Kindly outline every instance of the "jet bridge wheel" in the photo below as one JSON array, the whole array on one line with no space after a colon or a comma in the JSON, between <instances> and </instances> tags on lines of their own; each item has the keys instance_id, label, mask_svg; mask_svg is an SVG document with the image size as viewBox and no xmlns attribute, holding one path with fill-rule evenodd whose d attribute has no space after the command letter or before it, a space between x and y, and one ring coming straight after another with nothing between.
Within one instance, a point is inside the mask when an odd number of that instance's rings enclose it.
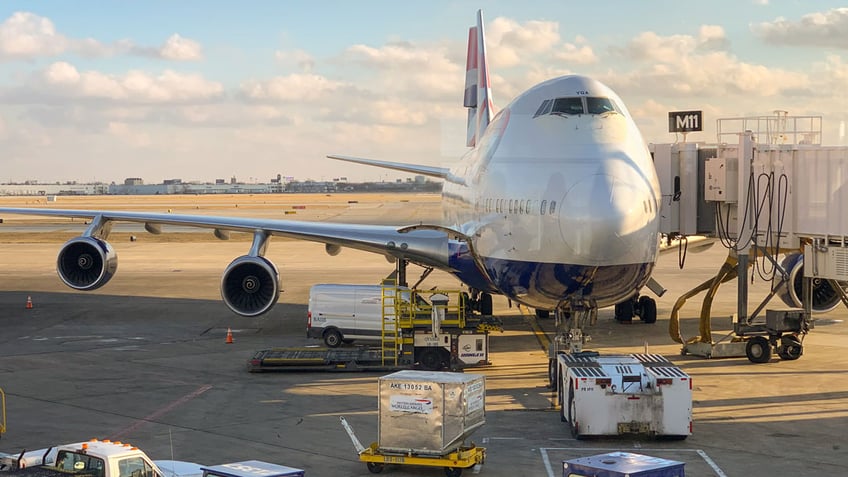
<instances>
[{"instance_id":1,"label":"jet bridge wheel","mask_svg":"<svg viewBox=\"0 0 848 477\"><path fill-rule=\"evenodd\" d=\"M772 347L767 338L760 336L756 336L748 339L746 346L746 354L749 360L753 363L766 363L771 359Z\"/></svg>"},{"instance_id":2,"label":"jet bridge wheel","mask_svg":"<svg viewBox=\"0 0 848 477\"><path fill-rule=\"evenodd\" d=\"M797 360L803 355L803 346L800 340L796 337L792 335L785 335L781 337L781 343L777 351L780 358L784 360Z\"/></svg>"}]
</instances>

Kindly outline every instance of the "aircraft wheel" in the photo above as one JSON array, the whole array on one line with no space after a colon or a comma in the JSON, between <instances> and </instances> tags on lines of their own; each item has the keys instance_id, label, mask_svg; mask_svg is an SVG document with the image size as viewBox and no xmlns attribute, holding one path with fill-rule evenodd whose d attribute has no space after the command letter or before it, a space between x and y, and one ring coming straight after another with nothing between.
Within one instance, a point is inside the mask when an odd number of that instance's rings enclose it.
<instances>
[{"instance_id":1,"label":"aircraft wheel","mask_svg":"<svg viewBox=\"0 0 848 477\"><path fill-rule=\"evenodd\" d=\"M383 463L373 462L367 462L366 465L368 469L371 473L378 474L382 472L384 468L384 464Z\"/></svg>"},{"instance_id":2,"label":"aircraft wheel","mask_svg":"<svg viewBox=\"0 0 848 477\"><path fill-rule=\"evenodd\" d=\"M640 318L643 323L650 324L655 323L657 318L657 312L656 301L652 298L647 296L643 296L638 299L638 304L641 313Z\"/></svg>"},{"instance_id":3,"label":"aircraft wheel","mask_svg":"<svg viewBox=\"0 0 848 477\"><path fill-rule=\"evenodd\" d=\"M746 354L749 360L753 363L765 363L769 361L771 357L772 349L771 345L765 337L761 336L756 336L748 340L746 346Z\"/></svg>"},{"instance_id":4,"label":"aircraft wheel","mask_svg":"<svg viewBox=\"0 0 848 477\"><path fill-rule=\"evenodd\" d=\"M621 322L631 322L634 315L634 302L632 299L628 299L623 302L619 303L615 305L615 320Z\"/></svg>"},{"instance_id":5,"label":"aircraft wheel","mask_svg":"<svg viewBox=\"0 0 848 477\"><path fill-rule=\"evenodd\" d=\"M481 315L487 316L491 316L493 312L493 307L492 298L491 294L487 293L482 293L480 297L480 311Z\"/></svg>"},{"instance_id":6,"label":"aircraft wheel","mask_svg":"<svg viewBox=\"0 0 848 477\"><path fill-rule=\"evenodd\" d=\"M778 350L779 357L784 360L796 360L800 358L803 353L803 346L796 336L789 335L781 337L781 344Z\"/></svg>"},{"instance_id":7,"label":"aircraft wheel","mask_svg":"<svg viewBox=\"0 0 848 477\"><path fill-rule=\"evenodd\" d=\"M336 348L340 346L343 341L343 337L339 331L335 329L330 329L324 332L324 341L327 346L331 348Z\"/></svg>"}]
</instances>

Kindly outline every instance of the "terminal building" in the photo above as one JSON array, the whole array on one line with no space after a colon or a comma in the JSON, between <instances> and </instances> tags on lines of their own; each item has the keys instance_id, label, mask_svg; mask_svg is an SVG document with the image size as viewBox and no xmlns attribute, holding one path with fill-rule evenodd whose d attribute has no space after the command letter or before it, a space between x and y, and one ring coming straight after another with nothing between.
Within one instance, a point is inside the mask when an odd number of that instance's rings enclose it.
<instances>
[{"instance_id":1,"label":"terminal building","mask_svg":"<svg viewBox=\"0 0 848 477\"><path fill-rule=\"evenodd\" d=\"M214 183L206 183L197 181L185 182L180 178L168 179L159 184L145 184L142 178L134 177L126 178L122 184L105 184L101 183L83 184L72 182L47 184L34 181L28 181L22 184L0 184L0 195L29 196L82 195L124 195L219 194L255 194L300 193L369 192L441 192L441 182L429 181L423 176L418 176L404 180L399 179L393 182L371 182L359 183L347 182L345 178L328 181L297 181L290 177L283 177L279 174L267 183L240 183L234 177L227 181L217 178Z\"/></svg>"}]
</instances>

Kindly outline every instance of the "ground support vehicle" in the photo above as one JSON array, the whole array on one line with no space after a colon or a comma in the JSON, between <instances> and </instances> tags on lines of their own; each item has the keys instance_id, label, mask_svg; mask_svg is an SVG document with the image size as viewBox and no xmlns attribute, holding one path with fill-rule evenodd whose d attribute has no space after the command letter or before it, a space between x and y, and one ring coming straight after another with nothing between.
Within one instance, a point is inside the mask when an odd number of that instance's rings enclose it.
<instances>
[{"instance_id":1,"label":"ground support vehicle","mask_svg":"<svg viewBox=\"0 0 848 477\"><path fill-rule=\"evenodd\" d=\"M578 353L562 353L558 355L555 381L561 421L568 423L573 436L579 439L590 436L634 434L640 434L671 439L685 439L692 431L692 380L686 373L662 356L653 354L608 355L603 356L591 350Z\"/></svg>"},{"instance_id":2,"label":"ground support vehicle","mask_svg":"<svg viewBox=\"0 0 848 477\"><path fill-rule=\"evenodd\" d=\"M0 475L7 477L67 477L68 475L90 477L161 477L165 475L159 468L144 452L129 444L94 439L87 442L75 443L31 451L25 451L16 455L0 454Z\"/></svg>"},{"instance_id":3,"label":"ground support vehicle","mask_svg":"<svg viewBox=\"0 0 848 477\"><path fill-rule=\"evenodd\" d=\"M734 331L717 342L694 341L685 343L680 351L683 356L688 354L710 358L737 357L746 356L751 363L768 363L775 353L783 360L797 360L803 355L803 339L814 325L810 315L801 309L766 310L766 322L743 323L734 322Z\"/></svg>"},{"instance_id":4,"label":"ground support vehicle","mask_svg":"<svg viewBox=\"0 0 848 477\"><path fill-rule=\"evenodd\" d=\"M372 473L379 473L383 471L385 464L396 464L443 467L447 477L459 477L464 469L482 465L485 458L485 449L466 442L474 432L485 424L485 376L475 374L426 371L403 370L378 378L378 439L368 447L363 446L344 417L340 415L340 420L361 459Z\"/></svg>"},{"instance_id":5,"label":"ground support vehicle","mask_svg":"<svg viewBox=\"0 0 848 477\"><path fill-rule=\"evenodd\" d=\"M16 455L0 453L0 474L4 477L201 477L304 477L304 471L274 464L258 461L248 461L212 466L202 466L196 463L166 460L153 461L142 451L132 445L106 440L93 439L86 442L74 443L30 451L24 451Z\"/></svg>"},{"instance_id":6,"label":"ground support vehicle","mask_svg":"<svg viewBox=\"0 0 848 477\"><path fill-rule=\"evenodd\" d=\"M250 372L319 370L330 371L365 371L412 369L436 370L447 369L456 370L490 364L488 357L488 332L502 329L500 323L488 317L468 319L464 294L458 290L427 290L427 301L420 297L417 290L398 287L392 280L382 284L377 329L379 346L347 348L294 347L258 350L247 363ZM323 332L332 333L332 327Z\"/></svg>"}]
</instances>

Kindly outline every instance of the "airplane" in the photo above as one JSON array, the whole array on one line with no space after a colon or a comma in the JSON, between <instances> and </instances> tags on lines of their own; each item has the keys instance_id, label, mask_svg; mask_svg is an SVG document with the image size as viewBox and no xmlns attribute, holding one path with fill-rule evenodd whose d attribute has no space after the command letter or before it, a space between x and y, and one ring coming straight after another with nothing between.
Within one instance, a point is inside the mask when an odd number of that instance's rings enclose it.
<instances>
[{"instance_id":1,"label":"airplane","mask_svg":"<svg viewBox=\"0 0 848 477\"><path fill-rule=\"evenodd\" d=\"M579 311L585 318L603 307L615 305L616 319L624 321L638 315L644 322L656 321L656 301L638 292L648 283L659 253L659 227L660 187L650 152L622 99L596 79L578 75L559 76L531 87L494 115L487 59L482 11L477 12L476 25L469 28L464 105L468 110L467 137L468 152L453 167L435 167L334 155L329 158L419 174L443 179L443 224L413 224L403 227L94 210L68 210L33 208L0 208L0 213L84 218L90 220L86 231L64 244L57 257L57 271L62 281L73 290L89 291L105 285L117 271L117 255L107 240L113 222L142 222L149 233L161 233L163 224L213 229L217 238L226 239L231 232L252 233L253 241L247 254L236 258L224 270L221 282L222 301L236 314L252 318L270 311L282 291L277 267L263 255L271 237L284 237L324 243L327 254L335 255L345 247L376 253L397 260L399 264L411 263L447 271L468 286L478 312L492 314L491 295L498 294L547 316L551 310L564 319Z\"/></svg>"}]
</instances>

